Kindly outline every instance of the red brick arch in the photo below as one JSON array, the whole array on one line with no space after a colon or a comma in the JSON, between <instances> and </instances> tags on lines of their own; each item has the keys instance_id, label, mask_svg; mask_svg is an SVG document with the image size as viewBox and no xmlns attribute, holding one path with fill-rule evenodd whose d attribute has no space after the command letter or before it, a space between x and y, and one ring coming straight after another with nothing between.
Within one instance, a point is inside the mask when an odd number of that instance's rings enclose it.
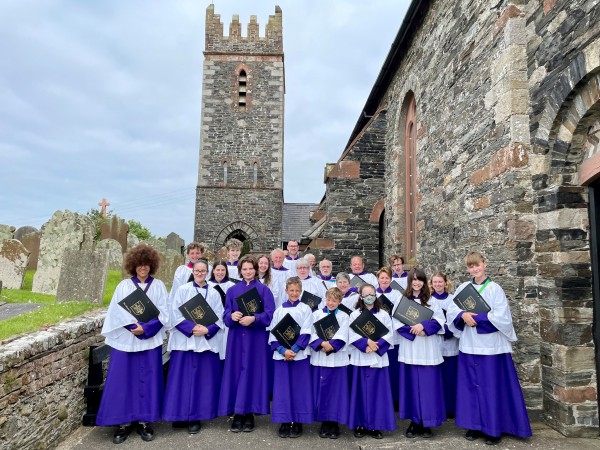
<instances>
[{"instance_id":1,"label":"red brick arch","mask_svg":"<svg viewBox=\"0 0 600 450\"><path fill-rule=\"evenodd\" d=\"M385 208L385 200L383 197L377 201L373 207L369 220L370 223L379 223L380 217Z\"/></svg>"}]
</instances>

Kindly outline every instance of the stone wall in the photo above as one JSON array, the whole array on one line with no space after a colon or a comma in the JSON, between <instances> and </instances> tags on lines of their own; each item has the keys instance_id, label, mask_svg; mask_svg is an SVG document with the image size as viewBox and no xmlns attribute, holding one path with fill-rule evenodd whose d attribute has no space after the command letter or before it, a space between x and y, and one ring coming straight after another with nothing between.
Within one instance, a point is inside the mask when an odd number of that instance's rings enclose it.
<instances>
[{"instance_id":1,"label":"stone wall","mask_svg":"<svg viewBox=\"0 0 600 450\"><path fill-rule=\"evenodd\" d=\"M229 235L234 232L243 233L252 244L251 253L260 253L267 252L281 245L281 222L283 202L282 192L278 190L254 189L225 189L214 187L198 187L197 192L196 227L195 231L196 241L208 243L209 247L216 252L224 245Z\"/></svg>"},{"instance_id":2,"label":"stone wall","mask_svg":"<svg viewBox=\"0 0 600 450\"><path fill-rule=\"evenodd\" d=\"M386 113L381 113L372 119L366 131L360 135L344 154L337 163L327 165L325 175L327 201L326 205L327 223L318 239L312 241L310 249L319 260L325 258L332 260L334 272L349 271L351 256L360 255L365 259L365 267L367 271L376 271L379 267L379 214L377 214L377 204L384 198L384 184L383 177L385 170L384 160L385 151Z\"/></svg>"},{"instance_id":3,"label":"stone wall","mask_svg":"<svg viewBox=\"0 0 600 450\"><path fill-rule=\"evenodd\" d=\"M248 38L242 38L239 20L234 16L228 36L223 36L223 26L218 15L214 15L214 5L209 5L206 15L206 46L204 54L200 155L194 241L209 242L216 252L230 235L251 241L252 250L269 250L281 244L281 212L283 200L283 135L285 86L281 18L281 10L277 7L275 16L270 17L264 37L259 36L256 17L252 16L248 29Z\"/></svg>"},{"instance_id":4,"label":"stone wall","mask_svg":"<svg viewBox=\"0 0 600 450\"><path fill-rule=\"evenodd\" d=\"M83 392L87 380L88 350L90 345L97 345L104 341L100 333L105 314L103 311L93 312L51 327L44 331L28 334L2 343L0 347L0 448L10 450L54 448L81 424L82 416L85 411Z\"/></svg>"},{"instance_id":5,"label":"stone wall","mask_svg":"<svg viewBox=\"0 0 600 450\"><path fill-rule=\"evenodd\" d=\"M519 340L514 346L515 361L531 419L542 419L567 436L596 436L598 432L598 408L593 323L600 314L593 310L587 184L599 172L600 137L600 7L593 0L525 0L490 2L457 1L437 2L413 2L420 10L394 61L387 60L389 71L372 92L379 104L370 104L367 113L386 110L385 149L384 232L379 238L387 256L406 250L406 167L405 128L409 100L416 99L416 262L429 273L444 269L455 283L467 279L463 259L468 250L481 250L488 258L488 274L506 290ZM342 180L328 179L326 199L321 207L326 209L328 225L320 237L333 248L347 237L347 230L332 228L334 206L345 196L362 196L350 176ZM378 230L373 226L370 230L360 227L360 238L373 240ZM375 212L360 211L356 224L372 220ZM342 162L350 157L346 149L337 167L342 173ZM363 126L357 137L371 129L372 123ZM362 164L360 152L351 159Z\"/></svg>"}]
</instances>

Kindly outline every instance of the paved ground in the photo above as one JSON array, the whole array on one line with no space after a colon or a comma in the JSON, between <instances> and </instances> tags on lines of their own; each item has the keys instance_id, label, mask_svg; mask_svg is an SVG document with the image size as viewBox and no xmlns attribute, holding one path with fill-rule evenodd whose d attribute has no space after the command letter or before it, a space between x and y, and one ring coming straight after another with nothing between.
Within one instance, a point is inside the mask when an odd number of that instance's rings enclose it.
<instances>
[{"instance_id":1,"label":"paved ground","mask_svg":"<svg viewBox=\"0 0 600 450\"><path fill-rule=\"evenodd\" d=\"M384 440L375 440L369 437L357 439L343 426L342 434L338 440L320 439L317 434L319 425L315 424L305 427L304 435L297 439L282 439L277 436L278 426L270 422L270 415L257 418L255 431L251 433L232 433L228 431L229 419L222 418L203 423L202 431L196 435L189 435L186 430L173 430L170 423L159 423L156 427L156 440L144 443L136 433L131 434L127 441L117 447L112 442L113 428L93 427L81 427L65 442L59 446L57 450L90 450L111 448L140 450L163 449L241 449L248 450L257 449L264 450L320 448L329 449L362 449L366 450L385 449L399 449L464 450L475 449L484 450L493 448L497 449L600 450L600 439L568 439L543 424L533 424L534 436L526 440L505 436L497 447L486 446L481 439L470 443L463 438L464 431L455 427L450 421L434 431L434 436L430 439L406 439L403 434L409 421L398 421L399 428L394 432L384 433Z\"/></svg>"},{"instance_id":2,"label":"paved ground","mask_svg":"<svg viewBox=\"0 0 600 450\"><path fill-rule=\"evenodd\" d=\"M0 303L0 320L3 320L26 313L37 309L42 306L42 304L30 303Z\"/></svg>"}]
</instances>

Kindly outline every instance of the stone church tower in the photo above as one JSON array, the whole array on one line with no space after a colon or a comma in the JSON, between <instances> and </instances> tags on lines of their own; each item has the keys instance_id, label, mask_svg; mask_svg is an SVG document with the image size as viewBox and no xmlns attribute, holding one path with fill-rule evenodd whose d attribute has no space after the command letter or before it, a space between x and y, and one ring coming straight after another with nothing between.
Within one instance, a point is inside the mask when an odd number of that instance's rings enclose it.
<instances>
[{"instance_id":1,"label":"stone church tower","mask_svg":"<svg viewBox=\"0 0 600 450\"><path fill-rule=\"evenodd\" d=\"M194 237L196 241L206 242L217 252L228 239L234 237L246 242L252 253L268 251L281 245L281 231L283 199L283 140L285 84L281 10L278 6L269 18L264 37L260 36L256 16L251 16L246 37L242 37L241 26L238 16L234 16L229 28L229 36L224 36L223 25L212 4L206 9L206 18L199 171L196 199L195 226Z\"/></svg>"}]
</instances>

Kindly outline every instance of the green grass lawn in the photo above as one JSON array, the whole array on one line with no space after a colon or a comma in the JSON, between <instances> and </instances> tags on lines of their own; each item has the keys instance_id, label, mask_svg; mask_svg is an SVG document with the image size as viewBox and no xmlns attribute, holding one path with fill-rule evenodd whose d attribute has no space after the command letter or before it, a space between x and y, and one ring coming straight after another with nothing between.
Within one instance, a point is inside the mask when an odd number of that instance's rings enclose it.
<instances>
[{"instance_id":1,"label":"green grass lawn","mask_svg":"<svg viewBox=\"0 0 600 450\"><path fill-rule=\"evenodd\" d=\"M0 295L0 302L15 303L38 303L44 305L36 310L16 317L0 321L0 340L5 339L14 335L46 328L48 326L79 315L85 312L104 307L109 304L116 287L123 277L120 270L109 271L102 306L83 301L65 302L59 303L55 301L55 296L31 292L33 276L36 271L27 271L22 289L18 290L8 289L3 289Z\"/></svg>"}]
</instances>

